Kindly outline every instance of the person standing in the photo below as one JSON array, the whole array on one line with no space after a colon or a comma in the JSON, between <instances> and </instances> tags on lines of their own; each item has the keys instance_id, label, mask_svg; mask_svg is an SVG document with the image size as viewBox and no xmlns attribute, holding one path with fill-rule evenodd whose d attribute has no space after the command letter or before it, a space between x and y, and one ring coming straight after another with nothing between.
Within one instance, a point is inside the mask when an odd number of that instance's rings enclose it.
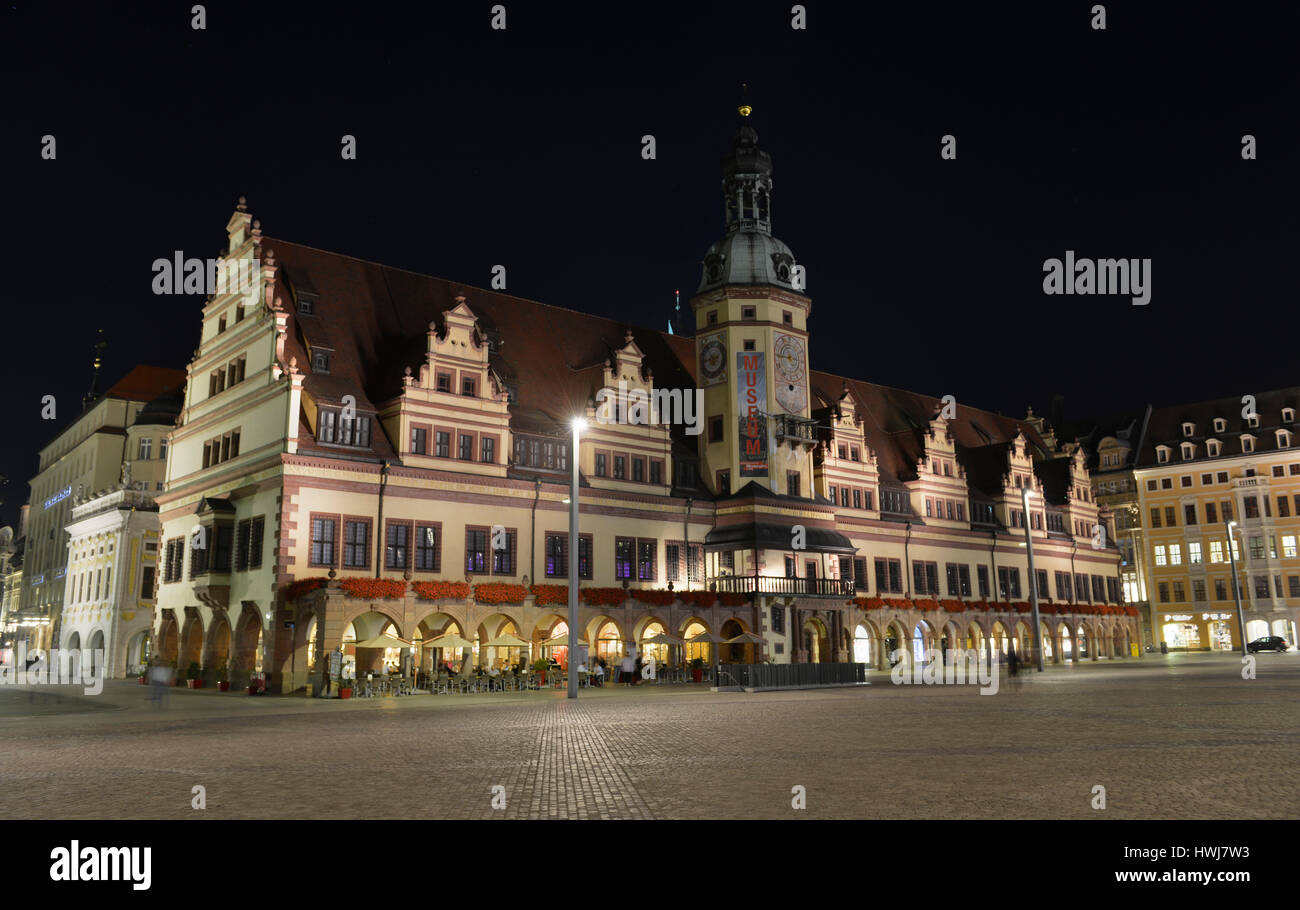
<instances>
[{"instance_id":1,"label":"person standing","mask_svg":"<svg viewBox=\"0 0 1300 910\"><path fill-rule=\"evenodd\" d=\"M621 664L622 682L626 685L631 685L634 681L635 665L635 661L630 653L626 653Z\"/></svg>"}]
</instances>

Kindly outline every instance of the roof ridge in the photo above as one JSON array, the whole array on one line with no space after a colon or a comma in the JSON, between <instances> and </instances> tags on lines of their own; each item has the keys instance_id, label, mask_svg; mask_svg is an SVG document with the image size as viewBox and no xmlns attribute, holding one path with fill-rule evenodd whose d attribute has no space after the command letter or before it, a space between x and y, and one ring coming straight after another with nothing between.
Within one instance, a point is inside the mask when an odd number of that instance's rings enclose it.
<instances>
[{"instance_id":1,"label":"roof ridge","mask_svg":"<svg viewBox=\"0 0 1300 910\"><path fill-rule=\"evenodd\" d=\"M287 239L263 236L263 247L274 250L270 243L284 244L326 255L350 260L382 269L405 273L417 277L462 286L469 290L479 291L515 301L533 304L591 319L597 319L624 328L631 327L654 333L666 338L670 337L691 339L695 336L670 333L649 327L612 319L608 317L513 294L435 275L331 250L324 249Z\"/></svg>"}]
</instances>

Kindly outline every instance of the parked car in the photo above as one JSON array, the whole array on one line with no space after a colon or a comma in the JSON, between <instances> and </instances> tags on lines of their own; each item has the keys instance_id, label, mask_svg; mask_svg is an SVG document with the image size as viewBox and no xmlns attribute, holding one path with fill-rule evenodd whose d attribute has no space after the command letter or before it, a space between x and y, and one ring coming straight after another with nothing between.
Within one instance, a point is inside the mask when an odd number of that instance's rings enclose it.
<instances>
[{"instance_id":1,"label":"parked car","mask_svg":"<svg viewBox=\"0 0 1300 910\"><path fill-rule=\"evenodd\" d=\"M1277 636L1264 636L1248 643L1247 647L1250 652L1255 653L1263 650L1284 651L1288 650L1288 644L1284 638Z\"/></svg>"}]
</instances>

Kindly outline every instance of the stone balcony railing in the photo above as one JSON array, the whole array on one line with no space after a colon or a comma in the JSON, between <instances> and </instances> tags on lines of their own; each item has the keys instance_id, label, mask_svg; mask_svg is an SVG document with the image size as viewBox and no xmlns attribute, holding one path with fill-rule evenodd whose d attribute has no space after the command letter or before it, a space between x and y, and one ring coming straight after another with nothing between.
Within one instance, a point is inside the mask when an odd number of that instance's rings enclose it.
<instances>
[{"instance_id":1,"label":"stone balcony railing","mask_svg":"<svg viewBox=\"0 0 1300 910\"><path fill-rule=\"evenodd\" d=\"M143 490L125 489L119 487L90 494L77 500L72 510L73 521L106 511L127 508L133 508L141 511L156 510L157 506L152 494Z\"/></svg>"}]
</instances>

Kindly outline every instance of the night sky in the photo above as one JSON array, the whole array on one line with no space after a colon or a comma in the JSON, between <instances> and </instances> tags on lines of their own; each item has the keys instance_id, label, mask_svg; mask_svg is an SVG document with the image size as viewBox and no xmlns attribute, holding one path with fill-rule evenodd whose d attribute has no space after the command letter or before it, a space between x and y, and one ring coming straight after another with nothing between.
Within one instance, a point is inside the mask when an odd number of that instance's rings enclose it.
<instances>
[{"instance_id":1,"label":"night sky","mask_svg":"<svg viewBox=\"0 0 1300 910\"><path fill-rule=\"evenodd\" d=\"M200 298L153 296L151 262L178 249L205 259L223 250L225 224L241 193L266 234L483 287L495 263L507 265L509 293L663 329L679 288L684 305L699 283L703 253L723 232L719 163L736 132L739 83L748 82L761 146L774 157L773 229L808 270L812 365L1014 415L1061 395L1070 420L1295 384L1298 99L1294 46L1300 15L1274 2L1172 6L1107 3L1107 31L1091 29L1091 3L881 5L808 2L808 30L790 29L790 3L581 4L507 2L507 30L490 29L491 2L418 4L207 3L207 30L191 30L191 4L14 3L0 13L0 163L5 211L1 362L10 410L0 451L4 523L14 522L42 446L81 409L97 328L109 338L101 390L139 362L184 368L198 342ZM1152 258L1152 303L1136 308L1127 297L1045 297L1042 262L1070 249L1082 257ZM56 395L60 420L41 421L41 395ZM358 160L340 159L341 135L357 136ZM1257 136L1259 160L1242 161L1241 136ZM940 160L941 135L957 136L957 160ZM56 135L57 160L40 159L42 135ZM658 159L641 159L642 135L656 136Z\"/></svg>"}]
</instances>

